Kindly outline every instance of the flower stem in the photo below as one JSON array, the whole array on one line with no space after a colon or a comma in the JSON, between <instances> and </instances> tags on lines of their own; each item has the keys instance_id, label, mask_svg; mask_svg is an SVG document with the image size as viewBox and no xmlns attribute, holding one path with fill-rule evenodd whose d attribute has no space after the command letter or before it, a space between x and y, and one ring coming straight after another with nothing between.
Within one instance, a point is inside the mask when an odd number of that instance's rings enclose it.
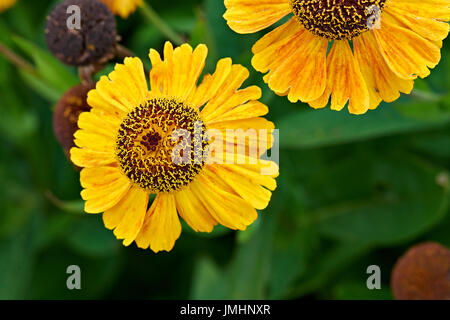
<instances>
[{"instance_id":1,"label":"flower stem","mask_svg":"<svg viewBox=\"0 0 450 320\"><path fill-rule=\"evenodd\" d=\"M36 75L38 74L35 68L31 64L15 53L2 43L0 43L0 54L6 58L4 59L6 59L18 68L33 74Z\"/></svg>"},{"instance_id":2,"label":"flower stem","mask_svg":"<svg viewBox=\"0 0 450 320\"><path fill-rule=\"evenodd\" d=\"M159 15L155 12L151 6L144 2L140 8L142 13L147 19L151 23L165 36L177 45L181 45L184 42L181 36L176 33Z\"/></svg>"}]
</instances>

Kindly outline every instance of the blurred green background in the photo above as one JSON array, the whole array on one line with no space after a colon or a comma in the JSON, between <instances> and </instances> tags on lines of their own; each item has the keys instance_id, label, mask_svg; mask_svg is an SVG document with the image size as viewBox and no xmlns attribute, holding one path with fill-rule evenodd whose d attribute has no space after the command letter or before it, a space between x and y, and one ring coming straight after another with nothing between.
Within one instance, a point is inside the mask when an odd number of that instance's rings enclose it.
<instances>
[{"instance_id":1,"label":"blurred green background","mask_svg":"<svg viewBox=\"0 0 450 320\"><path fill-rule=\"evenodd\" d=\"M274 96L262 81L262 76L250 66L252 44L263 34L239 35L230 30L222 16L225 10L222 0L147 0L166 22L186 37L191 44L205 43L209 46L208 71L220 57L232 57L235 63L246 65L252 73L247 85L256 84L263 88L263 102L270 106L269 117L280 130L280 177L270 205L246 232L236 232L218 228L211 234L197 234L185 228L173 251L159 254L138 249L134 244L126 248L104 227L100 215L83 214L80 198L79 174L68 161L53 135L52 112L55 103L66 90L79 82L75 68L65 66L50 55L44 40L45 18L58 1L18 0L18 4L0 15L0 41L34 65L38 73L19 70L0 55L0 299L94 299L98 298L147 299L391 299L390 272L397 258L410 246L421 241L432 240L450 246L450 225L448 172L450 164L450 43L444 43L441 62L428 79L416 81L414 95L401 97L396 103L385 104L363 116L350 116L347 111L313 110L304 104L290 104L286 98ZM126 20L117 18L121 42L149 64L147 56L149 48L162 49L165 39L138 11ZM80 265L82 274L82 290L69 291L66 287L66 268L71 264ZM371 264L380 265L382 274L382 289L369 291L366 286L366 268Z\"/></svg>"}]
</instances>

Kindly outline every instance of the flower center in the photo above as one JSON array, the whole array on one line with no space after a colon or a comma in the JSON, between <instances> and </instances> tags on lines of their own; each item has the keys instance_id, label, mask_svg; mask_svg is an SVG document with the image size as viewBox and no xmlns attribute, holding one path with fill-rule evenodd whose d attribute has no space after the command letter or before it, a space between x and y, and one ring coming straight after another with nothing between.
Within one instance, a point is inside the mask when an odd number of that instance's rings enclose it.
<instances>
[{"instance_id":1,"label":"flower center","mask_svg":"<svg viewBox=\"0 0 450 320\"><path fill-rule=\"evenodd\" d=\"M362 33L375 27L385 4L386 0L290 0L293 12L306 29L319 36L332 40L352 39L358 36Z\"/></svg>"},{"instance_id":2,"label":"flower center","mask_svg":"<svg viewBox=\"0 0 450 320\"><path fill-rule=\"evenodd\" d=\"M166 98L151 98L144 104L137 107L127 115L120 126L116 143L116 152L121 168L131 181L143 188L155 193L175 191L190 183L202 169L205 163L206 149L208 145L205 128L196 109L175 100Z\"/></svg>"}]
</instances>

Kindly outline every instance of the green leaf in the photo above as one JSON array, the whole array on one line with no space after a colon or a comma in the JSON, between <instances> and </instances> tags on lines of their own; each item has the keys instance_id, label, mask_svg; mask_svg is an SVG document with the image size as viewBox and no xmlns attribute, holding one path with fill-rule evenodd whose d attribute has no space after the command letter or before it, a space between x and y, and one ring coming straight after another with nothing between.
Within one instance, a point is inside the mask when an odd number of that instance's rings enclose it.
<instances>
[{"instance_id":1,"label":"green leaf","mask_svg":"<svg viewBox=\"0 0 450 320\"><path fill-rule=\"evenodd\" d=\"M26 295L30 283L35 255L35 241L37 234L37 227L36 220L33 219L16 233L0 242L0 299L24 299Z\"/></svg>"},{"instance_id":2,"label":"green leaf","mask_svg":"<svg viewBox=\"0 0 450 320\"><path fill-rule=\"evenodd\" d=\"M392 300L392 295L389 287L384 286L380 289L368 290L367 286L365 281L346 281L338 284L332 288L333 298L340 300Z\"/></svg>"},{"instance_id":3,"label":"green leaf","mask_svg":"<svg viewBox=\"0 0 450 320\"><path fill-rule=\"evenodd\" d=\"M293 298L306 295L316 291L335 279L347 266L358 258L367 253L370 248L367 243L360 242L358 243L337 243L334 247L329 250L323 251L319 250L318 259L311 261L311 268L299 279L296 286L293 286L285 296L285 298Z\"/></svg>"},{"instance_id":4,"label":"green leaf","mask_svg":"<svg viewBox=\"0 0 450 320\"><path fill-rule=\"evenodd\" d=\"M38 74L41 79L55 90L57 90L62 93L63 93L80 82L79 81L76 76L67 69L61 62L45 51L31 42L18 36L13 36L14 42L27 54L33 59L37 69Z\"/></svg>"},{"instance_id":5,"label":"green leaf","mask_svg":"<svg viewBox=\"0 0 450 320\"><path fill-rule=\"evenodd\" d=\"M449 194L449 188L439 185L436 180L441 171L421 161L405 155L404 156L390 159L384 163L380 161L367 170L378 171L378 184L382 185L384 189L381 194L375 194L367 199L356 200L323 209L320 214L315 216L316 220L325 217L320 223L320 229L324 235L336 239L356 242L362 242L379 245L392 245L408 241L430 229L443 218L448 208Z\"/></svg>"},{"instance_id":6,"label":"green leaf","mask_svg":"<svg viewBox=\"0 0 450 320\"><path fill-rule=\"evenodd\" d=\"M66 236L67 243L74 249L84 255L95 257L102 257L111 255L117 253L119 248L120 242L114 236L112 231L105 228L102 221L99 216L94 216L84 215L72 228L72 229Z\"/></svg>"},{"instance_id":7,"label":"green leaf","mask_svg":"<svg viewBox=\"0 0 450 320\"><path fill-rule=\"evenodd\" d=\"M55 88L51 86L40 77L31 73L27 72L21 69L19 72L23 80L33 89L39 94L43 97L47 99L51 102L56 103L64 93L64 91Z\"/></svg>"},{"instance_id":8,"label":"green leaf","mask_svg":"<svg viewBox=\"0 0 450 320\"><path fill-rule=\"evenodd\" d=\"M227 273L226 282L228 287L226 299L264 299L266 296L266 288L270 272L272 252L272 247L275 225L275 217L272 213L268 215L260 216L261 224L252 237L238 247L234 258Z\"/></svg>"},{"instance_id":9,"label":"green leaf","mask_svg":"<svg viewBox=\"0 0 450 320\"><path fill-rule=\"evenodd\" d=\"M351 115L345 110L338 112L327 109L302 111L292 113L279 121L278 126L280 133L280 146L283 148L312 148L346 143L376 138L386 136L444 126L450 122L450 113L441 113L440 116L435 116L430 119L419 119L416 117L408 116L398 111L413 108L421 108L428 111L432 106L439 108L437 104L417 102L411 102L404 105L399 105L397 109L390 105L381 105L378 109L359 116Z\"/></svg>"},{"instance_id":10,"label":"green leaf","mask_svg":"<svg viewBox=\"0 0 450 320\"><path fill-rule=\"evenodd\" d=\"M316 245L317 237L315 233L310 230L314 228L303 228L289 231L282 228L278 228L277 233L277 241L273 250L271 274L269 286L269 299L278 299L283 298L285 294L289 292L296 280L307 272L311 267L309 264L311 260L312 250Z\"/></svg>"},{"instance_id":11,"label":"green leaf","mask_svg":"<svg viewBox=\"0 0 450 320\"><path fill-rule=\"evenodd\" d=\"M205 257L200 257L197 262L195 269L195 273L193 277L193 283L191 291L191 299L196 300L212 300L225 299L226 295L225 291L226 285L224 282L223 271L218 268L211 260Z\"/></svg>"},{"instance_id":12,"label":"green leaf","mask_svg":"<svg viewBox=\"0 0 450 320\"><path fill-rule=\"evenodd\" d=\"M102 296L111 286L120 269L120 260L118 255L114 255L106 257L90 257L77 254L71 250L63 247L54 246L42 252L35 263L31 284L28 289L27 299L96 299ZM80 267L81 271L81 290L69 290L66 283L67 279L70 275L66 273L67 268L72 265L76 265Z\"/></svg>"}]
</instances>

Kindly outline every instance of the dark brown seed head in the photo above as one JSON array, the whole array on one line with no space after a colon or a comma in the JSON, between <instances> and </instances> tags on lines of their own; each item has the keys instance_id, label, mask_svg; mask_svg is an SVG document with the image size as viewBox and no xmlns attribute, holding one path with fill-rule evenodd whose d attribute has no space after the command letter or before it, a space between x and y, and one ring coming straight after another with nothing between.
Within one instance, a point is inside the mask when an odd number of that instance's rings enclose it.
<instances>
[{"instance_id":1,"label":"dark brown seed head","mask_svg":"<svg viewBox=\"0 0 450 320\"><path fill-rule=\"evenodd\" d=\"M113 15L106 5L97 0L66 0L55 7L51 14L47 17L46 34L46 41L49 48L54 55L60 60L66 64L77 66L85 66L97 62L107 54L116 42L117 36L115 19ZM79 30L78 28L76 16L78 9L79 8L80 17L79 22Z\"/></svg>"},{"instance_id":2,"label":"dark brown seed head","mask_svg":"<svg viewBox=\"0 0 450 320\"><path fill-rule=\"evenodd\" d=\"M290 0L293 13L306 29L318 36L323 37L329 40L339 40L346 39L350 40L369 30L371 25L375 20L380 18L380 14L384 7L387 0Z\"/></svg>"},{"instance_id":3,"label":"dark brown seed head","mask_svg":"<svg viewBox=\"0 0 450 320\"><path fill-rule=\"evenodd\" d=\"M87 95L90 90L95 88L95 85L79 85L72 88L63 95L57 104L53 116L53 126L55 135L67 156L71 148L74 147L74 133L79 129L77 124L80 113L90 110L91 107L87 104Z\"/></svg>"},{"instance_id":4,"label":"dark brown seed head","mask_svg":"<svg viewBox=\"0 0 450 320\"><path fill-rule=\"evenodd\" d=\"M391 277L391 284L394 297L398 300L450 300L450 250L437 243L427 242L415 246L409 249L397 262L393 269Z\"/></svg>"}]
</instances>

